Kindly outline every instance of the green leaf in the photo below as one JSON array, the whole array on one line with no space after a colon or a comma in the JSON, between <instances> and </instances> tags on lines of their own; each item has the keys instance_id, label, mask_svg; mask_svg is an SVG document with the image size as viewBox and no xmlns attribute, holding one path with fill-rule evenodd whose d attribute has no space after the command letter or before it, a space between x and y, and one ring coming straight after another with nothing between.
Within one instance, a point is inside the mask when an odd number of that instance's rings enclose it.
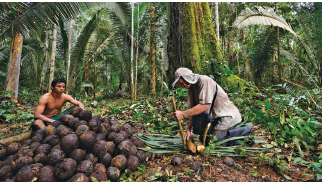
<instances>
[{"instance_id":1,"label":"green leaf","mask_svg":"<svg viewBox=\"0 0 325 184\"><path fill-rule=\"evenodd\" d=\"M149 174L154 173L152 172L154 171L150 170L146 172Z\"/></svg>"},{"instance_id":2,"label":"green leaf","mask_svg":"<svg viewBox=\"0 0 325 184\"><path fill-rule=\"evenodd\" d=\"M267 102L265 102L265 105L266 109L270 109L270 104Z\"/></svg>"},{"instance_id":3,"label":"green leaf","mask_svg":"<svg viewBox=\"0 0 325 184\"><path fill-rule=\"evenodd\" d=\"M282 175L288 180L292 180L292 178L285 174Z\"/></svg>"},{"instance_id":4,"label":"green leaf","mask_svg":"<svg viewBox=\"0 0 325 184\"><path fill-rule=\"evenodd\" d=\"M99 182L95 177L91 177L92 182Z\"/></svg>"},{"instance_id":5,"label":"green leaf","mask_svg":"<svg viewBox=\"0 0 325 184\"><path fill-rule=\"evenodd\" d=\"M294 162L295 163L297 163L303 159L300 157L299 157L295 159Z\"/></svg>"},{"instance_id":6,"label":"green leaf","mask_svg":"<svg viewBox=\"0 0 325 184\"><path fill-rule=\"evenodd\" d=\"M257 177L257 171L255 170L253 170L252 173L254 177Z\"/></svg>"}]
</instances>

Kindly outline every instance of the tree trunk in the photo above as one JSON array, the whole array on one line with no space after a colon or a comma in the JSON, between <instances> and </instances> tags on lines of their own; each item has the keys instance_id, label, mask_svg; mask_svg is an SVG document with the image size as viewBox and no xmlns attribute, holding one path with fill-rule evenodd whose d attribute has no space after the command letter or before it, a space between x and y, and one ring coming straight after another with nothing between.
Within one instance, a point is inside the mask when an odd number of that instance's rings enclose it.
<instances>
[{"instance_id":1,"label":"tree trunk","mask_svg":"<svg viewBox=\"0 0 325 184\"><path fill-rule=\"evenodd\" d=\"M139 6L140 2L138 2L138 10L137 25L137 37L136 41L137 45L136 55L135 68L135 81L134 96L134 101L138 100L136 99L137 91L137 81L138 69L137 64L138 66L138 58L139 42L139 19L140 21L139 16Z\"/></svg>"},{"instance_id":2,"label":"tree trunk","mask_svg":"<svg viewBox=\"0 0 325 184\"><path fill-rule=\"evenodd\" d=\"M44 89L43 85L45 78L47 67L47 52L49 41L49 30L50 26L49 23L47 23L46 30L45 44L46 50L44 53L44 58L43 69L41 75L40 87L39 90L42 91L43 91L43 87Z\"/></svg>"},{"instance_id":3,"label":"tree trunk","mask_svg":"<svg viewBox=\"0 0 325 184\"><path fill-rule=\"evenodd\" d=\"M55 61L56 49L57 32L57 26L55 23L53 26L52 44L52 50L50 64L50 72L49 83L49 87L48 91L51 92L51 85L50 85L54 78Z\"/></svg>"},{"instance_id":4,"label":"tree trunk","mask_svg":"<svg viewBox=\"0 0 325 184\"><path fill-rule=\"evenodd\" d=\"M71 44L72 28L72 19L70 19L69 32L68 40L69 44L68 50L67 63L67 69L66 82L67 86L66 84L66 94L69 94L69 85L68 87L69 81L69 75L70 65L71 49Z\"/></svg>"},{"instance_id":5,"label":"tree trunk","mask_svg":"<svg viewBox=\"0 0 325 184\"><path fill-rule=\"evenodd\" d=\"M210 75L211 74L218 75L215 70L219 68L224 68L223 61L215 31L212 21L208 3L202 2L197 3L191 2L186 3L169 3L169 18L170 22L169 26L168 47L169 64L167 72L168 80L168 85L170 89L173 82L176 69L180 67L186 67L190 69L195 73L206 74ZM205 61L211 62L207 65ZM216 62L212 60L216 58ZM204 64L207 68L203 68Z\"/></svg>"},{"instance_id":6,"label":"tree trunk","mask_svg":"<svg viewBox=\"0 0 325 184\"><path fill-rule=\"evenodd\" d=\"M280 43L279 32L279 28L277 28L277 38L278 42L277 46L278 52L277 51L278 55L278 70L279 82L281 85L282 81L281 74L281 70L282 66L281 68L280 53Z\"/></svg>"},{"instance_id":7,"label":"tree trunk","mask_svg":"<svg viewBox=\"0 0 325 184\"><path fill-rule=\"evenodd\" d=\"M216 25L215 30L218 42L219 40L219 23L218 8L218 2L216 2L214 3L215 7L215 23Z\"/></svg>"},{"instance_id":8,"label":"tree trunk","mask_svg":"<svg viewBox=\"0 0 325 184\"><path fill-rule=\"evenodd\" d=\"M156 94L156 85L155 80L156 76L155 71L155 31L154 14L155 8L153 7L153 3L150 3L150 11L149 15L150 19L150 79L151 77L150 84L150 94Z\"/></svg>"},{"instance_id":9,"label":"tree trunk","mask_svg":"<svg viewBox=\"0 0 325 184\"><path fill-rule=\"evenodd\" d=\"M23 37L21 34L17 34L12 41L11 46L10 52L10 56L7 73L5 85L5 92L11 91L12 92L11 97L11 101L16 102L18 102L18 94L19 80L21 61L21 57L23 42Z\"/></svg>"},{"instance_id":10,"label":"tree trunk","mask_svg":"<svg viewBox=\"0 0 325 184\"><path fill-rule=\"evenodd\" d=\"M227 52L227 57L226 62L227 60L229 65L230 65L232 61L231 56L230 58L232 51L231 53L232 47L231 48L232 44L232 24L233 20L232 17L233 9L233 5L231 1L230 3L230 7L229 18L228 33L228 37Z\"/></svg>"},{"instance_id":11,"label":"tree trunk","mask_svg":"<svg viewBox=\"0 0 325 184\"><path fill-rule=\"evenodd\" d=\"M131 32L131 58L130 69L131 75L130 73L131 81L131 85L130 83L131 89L131 101L135 100L134 99L134 70L133 52L134 48L134 38L133 40L134 34L134 4L135 3L131 2L132 10L132 15Z\"/></svg>"},{"instance_id":12,"label":"tree trunk","mask_svg":"<svg viewBox=\"0 0 325 184\"><path fill-rule=\"evenodd\" d=\"M89 84L90 76L90 71L88 63L87 66L86 64L84 69L85 73L85 84ZM89 86L86 86L85 89L86 94L88 95L89 93Z\"/></svg>"}]
</instances>

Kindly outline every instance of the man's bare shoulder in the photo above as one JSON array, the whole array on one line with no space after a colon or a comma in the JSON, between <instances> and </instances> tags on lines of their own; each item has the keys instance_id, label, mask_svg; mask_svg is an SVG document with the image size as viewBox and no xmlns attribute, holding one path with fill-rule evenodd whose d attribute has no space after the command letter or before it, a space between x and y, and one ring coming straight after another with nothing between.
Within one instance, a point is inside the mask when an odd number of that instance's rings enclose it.
<instances>
[{"instance_id":1,"label":"man's bare shoulder","mask_svg":"<svg viewBox=\"0 0 325 184\"><path fill-rule=\"evenodd\" d=\"M65 100L74 99L73 97L67 94L63 93L62 94L62 98L67 99Z\"/></svg>"},{"instance_id":2,"label":"man's bare shoulder","mask_svg":"<svg viewBox=\"0 0 325 184\"><path fill-rule=\"evenodd\" d=\"M39 100L40 101L48 101L50 99L51 93L46 93L40 97Z\"/></svg>"}]
</instances>

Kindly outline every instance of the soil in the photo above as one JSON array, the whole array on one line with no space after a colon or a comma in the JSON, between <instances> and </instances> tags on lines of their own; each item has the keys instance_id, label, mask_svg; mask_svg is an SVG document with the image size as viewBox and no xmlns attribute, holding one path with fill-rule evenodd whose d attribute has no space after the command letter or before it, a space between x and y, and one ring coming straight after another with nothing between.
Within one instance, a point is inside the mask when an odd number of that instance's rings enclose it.
<instances>
[{"instance_id":1,"label":"soil","mask_svg":"<svg viewBox=\"0 0 325 184\"><path fill-rule=\"evenodd\" d=\"M185 182L230 182L287 182L316 181L311 169L307 169L307 165L303 166L294 164L293 161L289 162L289 169L285 169L282 174L278 168L274 166L265 164L251 158L232 157L236 164L228 166L224 161L225 157L221 157L199 154L193 155L176 153L178 154L154 154L149 161L145 162L145 173L135 175L133 179L137 179L141 181L171 181L173 177L176 181ZM0 131L1 139L17 135L17 132L26 132L30 129L28 125L17 126L16 122L5 123L0 121ZM171 165L171 158L176 157L182 157L182 164L178 166ZM34 112L36 105L32 107L25 107L19 104L16 105L19 110L26 111L29 109ZM202 168L198 171L193 170L192 165L194 162L198 162L202 164ZM157 172L162 174L154 179L150 179L153 174L154 176ZM292 178L292 180L288 180L282 175L284 174ZM122 117L117 117L116 120L118 120ZM121 174L125 172L122 170Z\"/></svg>"}]
</instances>

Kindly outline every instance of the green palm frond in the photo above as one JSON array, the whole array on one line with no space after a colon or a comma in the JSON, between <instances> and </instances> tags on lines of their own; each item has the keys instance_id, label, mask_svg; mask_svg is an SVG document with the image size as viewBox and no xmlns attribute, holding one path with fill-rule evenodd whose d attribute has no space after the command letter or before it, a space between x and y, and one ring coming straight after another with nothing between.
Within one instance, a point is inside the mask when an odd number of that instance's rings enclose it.
<instances>
[{"instance_id":1,"label":"green palm frond","mask_svg":"<svg viewBox=\"0 0 325 184\"><path fill-rule=\"evenodd\" d=\"M315 61L315 57L312 53L311 49L303 42L299 35L296 34L292 29L290 25L286 22L284 18L276 14L272 8L268 7L264 7L256 6L255 9L246 8L246 9L242 11L233 24L234 27L241 28L245 27L245 26L258 24L259 25L270 25L283 28L284 29L288 31L297 37L305 49L307 53L308 58L311 60L315 67L317 67L317 62Z\"/></svg>"},{"instance_id":2,"label":"green palm frond","mask_svg":"<svg viewBox=\"0 0 325 184\"><path fill-rule=\"evenodd\" d=\"M182 139L180 136L176 136L160 134L150 134L138 133L136 136L151 148L137 148L146 151L156 153L168 153L185 152ZM264 148L246 147L242 145L225 147L222 146L223 143L233 140L245 139L248 136L241 136L239 137L235 137L229 138L219 142L215 143L211 146L207 147L203 153L204 154L216 155L229 156L255 156L251 153L255 153L258 151L269 151L273 149L268 148ZM268 142L262 138L265 137L259 136L255 136L254 139L255 144L263 144Z\"/></svg>"},{"instance_id":3,"label":"green palm frond","mask_svg":"<svg viewBox=\"0 0 325 184\"><path fill-rule=\"evenodd\" d=\"M71 71L71 77L69 78L72 78L72 76L76 68L78 62L80 62L81 64L85 51L86 47L91 36L96 27L97 23L97 15L96 13L93 17L84 28L81 32L76 44L73 50L72 49L71 60L71 65L73 65L74 66ZM71 79L70 82L71 84ZM70 84L69 85L70 87Z\"/></svg>"},{"instance_id":4,"label":"green palm frond","mask_svg":"<svg viewBox=\"0 0 325 184\"><path fill-rule=\"evenodd\" d=\"M68 53L69 45L68 35L64 25L64 23L61 17L59 17L59 24L61 36L62 40L63 50L64 61L66 61L67 53Z\"/></svg>"}]
</instances>

